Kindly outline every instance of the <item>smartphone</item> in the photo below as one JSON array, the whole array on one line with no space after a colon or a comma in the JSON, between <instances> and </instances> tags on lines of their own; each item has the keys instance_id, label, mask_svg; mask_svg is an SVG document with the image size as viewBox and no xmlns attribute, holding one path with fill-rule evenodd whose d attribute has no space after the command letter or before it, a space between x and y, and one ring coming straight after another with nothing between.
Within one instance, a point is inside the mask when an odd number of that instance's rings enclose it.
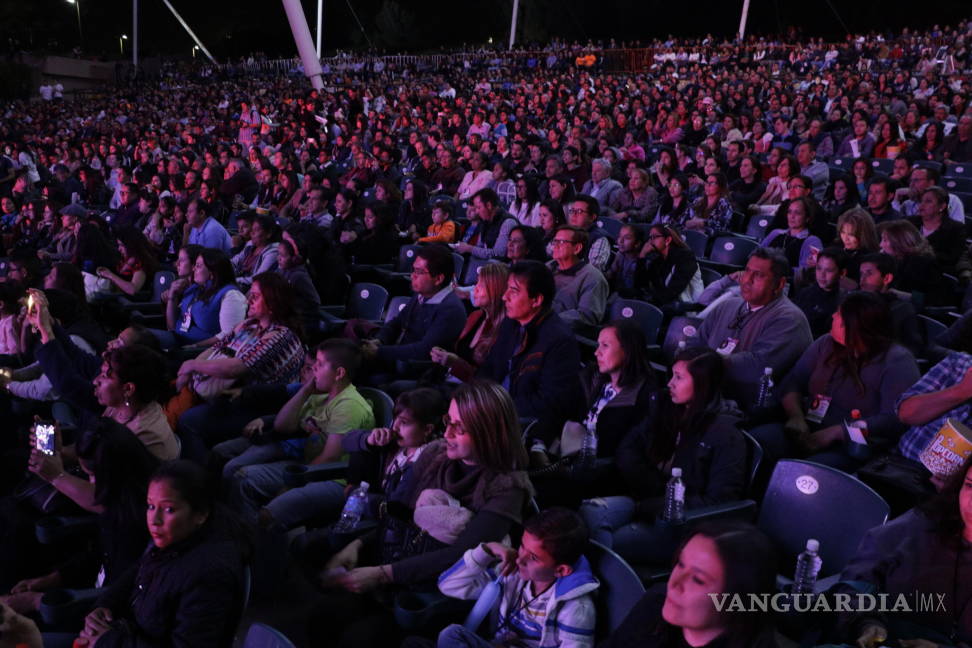
<instances>
[{"instance_id":1,"label":"smartphone","mask_svg":"<svg viewBox=\"0 0 972 648\"><path fill-rule=\"evenodd\" d=\"M31 293L28 294L27 303L27 309L28 313L31 313L35 304L34 295Z\"/></svg>"},{"instance_id":2,"label":"smartphone","mask_svg":"<svg viewBox=\"0 0 972 648\"><path fill-rule=\"evenodd\" d=\"M53 423L45 422L38 422L35 426L34 430L35 440L35 445L36 449L49 456L53 456L55 451L55 428Z\"/></svg>"}]
</instances>

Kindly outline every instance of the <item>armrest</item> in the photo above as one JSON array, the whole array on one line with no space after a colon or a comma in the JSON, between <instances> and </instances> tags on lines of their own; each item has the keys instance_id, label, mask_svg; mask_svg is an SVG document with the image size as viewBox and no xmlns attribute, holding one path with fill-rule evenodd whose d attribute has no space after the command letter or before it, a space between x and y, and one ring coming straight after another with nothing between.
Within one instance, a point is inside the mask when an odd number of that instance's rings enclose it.
<instances>
[{"instance_id":1,"label":"armrest","mask_svg":"<svg viewBox=\"0 0 972 648\"><path fill-rule=\"evenodd\" d=\"M348 461L339 461L330 463L306 466L306 471L303 471L300 476L300 481L304 486L308 483L341 479L347 477L348 471Z\"/></svg>"},{"instance_id":2,"label":"armrest","mask_svg":"<svg viewBox=\"0 0 972 648\"><path fill-rule=\"evenodd\" d=\"M81 537L94 532L97 521L97 517L91 514L86 516L50 516L39 519L35 526L35 534L38 541L42 544L50 545L68 541L77 542Z\"/></svg>"},{"instance_id":3,"label":"armrest","mask_svg":"<svg viewBox=\"0 0 972 648\"><path fill-rule=\"evenodd\" d=\"M735 519L749 522L755 517L757 505L754 500L742 500L738 501L722 503L694 509L686 509L685 514L685 524L697 524L714 520L729 519Z\"/></svg>"}]
</instances>

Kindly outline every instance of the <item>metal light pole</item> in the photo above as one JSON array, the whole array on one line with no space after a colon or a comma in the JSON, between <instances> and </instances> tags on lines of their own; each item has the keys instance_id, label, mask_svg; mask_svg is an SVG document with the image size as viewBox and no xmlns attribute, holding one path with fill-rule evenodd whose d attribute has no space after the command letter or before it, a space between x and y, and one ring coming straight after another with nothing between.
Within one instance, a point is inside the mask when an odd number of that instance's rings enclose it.
<instances>
[{"instance_id":1,"label":"metal light pole","mask_svg":"<svg viewBox=\"0 0 972 648\"><path fill-rule=\"evenodd\" d=\"M122 55L124 55L124 40L125 40L129 39L127 35L124 34L119 37L120 53Z\"/></svg>"},{"instance_id":2,"label":"metal light pole","mask_svg":"<svg viewBox=\"0 0 972 648\"><path fill-rule=\"evenodd\" d=\"M323 5L323 0L318 0L317 13L316 50L317 58L320 59L322 54L321 44L322 38Z\"/></svg>"},{"instance_id":3,"label":"metal light pole","mask_svg":"<svg viewBox=\"0 0 972 648\"><path fill-rule=\"evenodd\" d=\"M81 19L80 12L80 0L65 0L70 4L74 5L76 8L78 26L79 34L79 41L83 44L83 36Z\"/></svg>"}]
</instances>

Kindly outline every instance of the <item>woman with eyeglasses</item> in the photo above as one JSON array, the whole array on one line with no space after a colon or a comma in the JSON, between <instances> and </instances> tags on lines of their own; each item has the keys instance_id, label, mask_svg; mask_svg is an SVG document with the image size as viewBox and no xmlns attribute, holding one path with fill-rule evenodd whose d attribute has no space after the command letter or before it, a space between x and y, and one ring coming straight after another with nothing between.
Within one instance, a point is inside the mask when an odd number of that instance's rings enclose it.
<instances>
[{"instance_id":1,"label":"woman with eyeglasses","mask_svg":"<svg viewBox=\"0 0 972 648\"><path fill-rule=\"evenodd\" d=\"M692 303L700 296L704 288L699 264L695 255L675 228L662 224L655 224L650 227L648 238L640 253L644 261L636 283L645 290L647 300L659 306L663 306L678 301Z\"/></svg>"},{"instance_id":2,"label":"woman with eyeglasses","mask_svg":"<svg viewBox=\"0 0 972 648\"><path fill-rule=\"evenodd\" d=\"M468 550L484 542L500 541L521 519L533 489L525 471L528 461L514 404L507 391L495 383L478 381L460 386L454 393L444 420L444 438L425 447L413 470L415 478L407 493L390 500L379 517L379 534L353 541L331 559L322 574L323 585L336 591L326 593L315 610L314 628L327 627L334 630L330 644L337 647L381 647L400 643L400 632L388 608L377 603L372 593L380 589L381 599L404 589L421 592L434 591L436 578ZM434 527L435 534L453 541L439 541L412 521L421 518L419 502L429 498L446 503L439 516L453 521L447 534L442 525Z\"/></svg>"}]
</instances>

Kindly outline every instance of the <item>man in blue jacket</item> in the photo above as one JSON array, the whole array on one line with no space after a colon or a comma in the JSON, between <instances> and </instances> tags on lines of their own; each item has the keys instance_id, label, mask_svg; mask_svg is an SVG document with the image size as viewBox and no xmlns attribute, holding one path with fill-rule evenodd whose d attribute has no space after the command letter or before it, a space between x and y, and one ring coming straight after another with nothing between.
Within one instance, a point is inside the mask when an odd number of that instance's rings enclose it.
<instances>
[{"instance_id":1,"label":"man in blue jacket","mask_svg":"<svg viewBox=\"0 0 972 648\"><path fill-rule=\"evenodd\" d=\"M429 351L435 346L452 349L462 330L466 319L465 307L453 292L451 284L454 273L454 261L451 251L443 246L431 245L417 251L411 274L411 284L414 295L395 317L382 326L376 339L364 342L365 356L374 357L379 372L407 375L409 361L429 361Z\"/></svg>"}]
</instances>

